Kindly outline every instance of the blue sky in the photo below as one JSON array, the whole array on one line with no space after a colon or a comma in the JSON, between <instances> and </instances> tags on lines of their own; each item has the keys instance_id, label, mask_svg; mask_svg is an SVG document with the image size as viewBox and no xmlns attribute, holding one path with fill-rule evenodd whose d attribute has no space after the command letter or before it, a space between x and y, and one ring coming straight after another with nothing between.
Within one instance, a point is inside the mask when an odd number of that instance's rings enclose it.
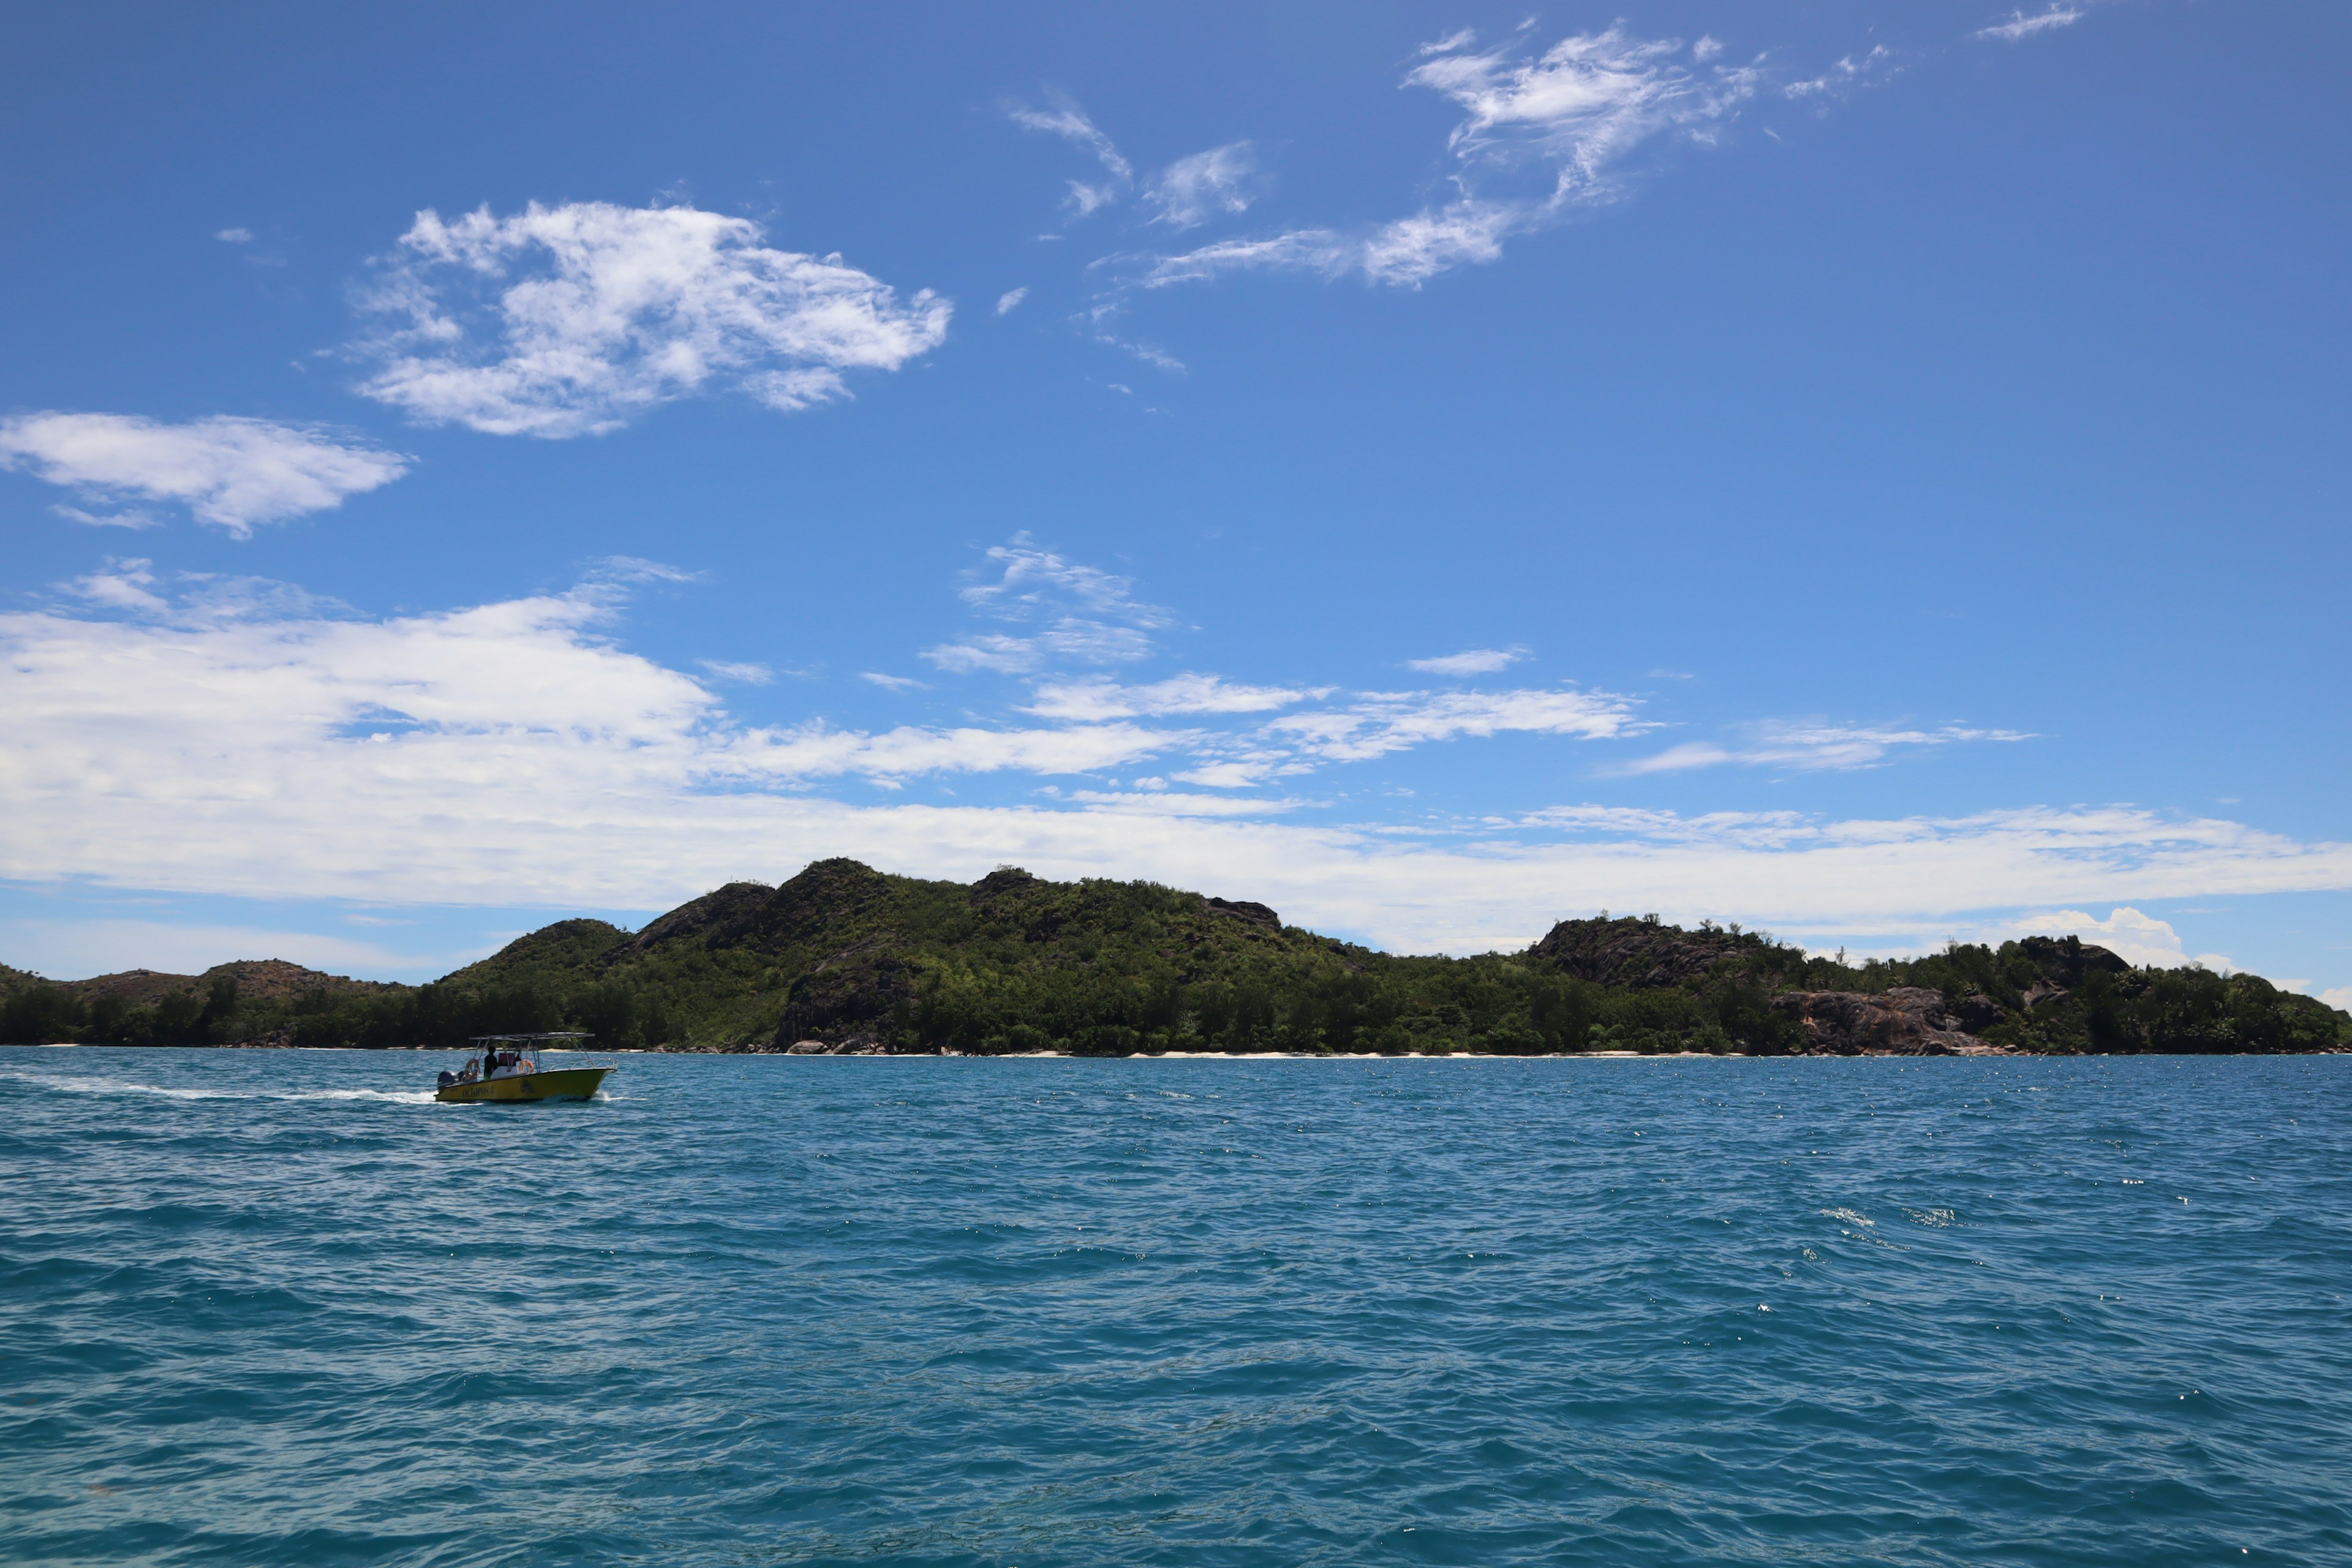
<instances>
[{"instance_id":1,"label":"blue sky","mask_svg":"<svg viewBox=\"0 0 2352 1568\"><path fill-rule=\"evenodd\" d=\"M557 914L640 920L730 879L779 879L824 854L966 879L1007 860L1049 875L1142 876L1273 903L1290 920L1404 950L1508 948L1599 908L1734 920L1861 952L2072 929L2146 961L2206 957L2352 997L2352 828L2346 804L2347 257L2352 14L2335 7L2071 0L2044 4L1057 7L242 7L206 15L91 5L34 15L4 63L0 336L0 960L58 975L276 954L350 973L421 979Z\"/></svg>"}]
</instances>

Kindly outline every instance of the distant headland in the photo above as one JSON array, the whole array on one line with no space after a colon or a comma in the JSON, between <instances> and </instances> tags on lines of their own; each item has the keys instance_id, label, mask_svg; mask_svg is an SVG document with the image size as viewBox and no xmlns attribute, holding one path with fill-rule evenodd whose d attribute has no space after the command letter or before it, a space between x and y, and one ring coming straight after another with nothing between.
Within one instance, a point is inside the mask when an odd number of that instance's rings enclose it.
<instances>
[{"instance_id":1,"label":"distant headland","mask_svg":"<svg viewBox=\"0 0 2352 1568\"><path fill-rule=\"evenodd\" d=\"M1927 957L1850 965L1732 925L1683 929L1649 917L1563 921L1527 951L1464 958L1387 954L1284 924L1273 909L1139 881L1053 882L1005 867L969 885L887 875L847 858L817 861L783 884L730 883L631 932L595 919L560 921L428 985L346 980L275 960L228 963L193 976L139 970L63 984L0 965L0 1044L457 1047L471 1035L583 1028L603 1047L731 1053L1122 1056L1162 1052L1523 1056L1616 1052L1793 1056L2314 1052L2352 1048L2352 1016L2250 974L2140 968L2074 937L1951 947Z\"/></svg>"}]
</instances>

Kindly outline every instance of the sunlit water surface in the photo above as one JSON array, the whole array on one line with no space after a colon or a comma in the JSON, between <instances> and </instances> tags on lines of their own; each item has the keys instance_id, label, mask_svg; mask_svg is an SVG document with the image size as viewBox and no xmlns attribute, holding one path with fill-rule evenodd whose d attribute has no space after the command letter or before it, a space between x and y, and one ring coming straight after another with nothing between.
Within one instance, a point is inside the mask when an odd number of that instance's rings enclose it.
<instances>
[{"instance_id":1,"label":"sunlit water surface","mask_svg":"<svg viewBox=\"0 0 2352 1568\"><path fill-rule=\"evenodd\" d=\"M439 1061L394 1053L0 1050L0 1559L71 1563L572 1564L2126 1563L2352 1563L2352 1059L1132 1061L621 1058L607 1100L562 1108L440 1107L419 1086Z\"/></svg>"}]
</instances>

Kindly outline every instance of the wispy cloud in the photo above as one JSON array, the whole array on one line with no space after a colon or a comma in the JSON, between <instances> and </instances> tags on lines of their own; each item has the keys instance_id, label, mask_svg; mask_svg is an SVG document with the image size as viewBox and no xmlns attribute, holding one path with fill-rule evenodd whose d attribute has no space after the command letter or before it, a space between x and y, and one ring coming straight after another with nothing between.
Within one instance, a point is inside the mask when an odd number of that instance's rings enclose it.
<instances>
[{"instance_id":1,"label":"wispy cloud","mask_svg":"<svg viewBox=\"0 0 2352 1568\"><path fill-rule=\"evenodd\" d=\"M870 683L894 692L929 689L926 682L914 679L879 672L861 672L860 679Z\"/></svg>"},{"instance_id":2,"label":"wispy cloud","mask_svg":"<svg viewBox=\"0 0 2352 1568\"><path fill-rule=\"evenodd\" d=\"M1091 153L1109 177L1097 184L1071 179L1065 207L1073 217L1083 218L1118 200L1133 184L1134 170L1108 136L1102 132L1075 102L1059 97L1047 110L1016 105L1006 110L1010 119L1024 128L1062 138Z\"/></svg>"},{"instance_id":3,"label":"wispy cloud","mask_svg":"<svg viewBox=\"0 0 2352 1568\"><path fill-rule=\"evenodd\" d=\"M855 774L886 781L927 774L1013 771L1041 776L1093 773L1145 759L1181 743L1183 736L1122 724L1079 725L1045 729L940 728L905 726L874 734L815 723L797 728L753 732L709 760L711 775L721 778L796 780Z\"/></svg>"},{"instance_id":4,"label":"wispy cloud","mask_svg":"<svg viewBox=\"0 0 2352 1568\"><path fill-rule=\"evenodd\" d=\"M772 408L790 412L847 395L846 372L895 369L943 342L952 307L927 289L902 301L892 288L839 258L766 248L759 224L684 206L630 208L602 203L537 205L503 218L485 207L450 221L425 210L377 270L362 303L383 326L354 348L379 366L359 390L429 423L458 423L484 432L559 438L612 431L660 404L716 388L737 389Z\"/></svg>"},{"instance_id":5,"label":"wispy cloud","mask_svg":"<svg viewBox=\"0 0 2352 1568\"><path fill-rule=\"evenodd\" d=\"M2091 929L2084 910L2183 898L2352 888L2352 845L2301 841L2221 819L2180 817L2127 805L2027 808L1947 817L1834 819L1791 812L1697 815L1580 804L1423 832L1403 822L1346 828L1298 821L1303 803L1188 795L1173 779L1212 791L1406 744L1517 731L1606 739L1641 722L1623 700L1577 691L1397 693L1342 698L1333 723L1286 710L1236 735L1155 729L1135 719L859 731L814 723L764 729L733 720L710 685L616 645L617 587L389 618L320 610L288 585L182 577L123 560L78 586L89 609L0 614L0 769L9 780L9 812L0 815L0 877L232 896L657 909L730 877L784 875L809 859L843 853L920 875L971 878L1007 859L1048 875L1138 876L1267 900L1293 920L1418 950L1518 945L1563 915L1612 906L1808 929L1943 933L1987 910ZM814 793L829 779L877 784L977 773L1080 775L1081 788L1028 807L849 803ZM1160 756L1199 761L1121 788L1084 777ZM2098 934L2159 949L2164 933L2117 912ZM1219 682L1160 700L1205 706L1230 689Z\"/></svg>"},{"instance_id":6,"label":"wispy cloud","mask_svg":"<svg viewBox=\"0 0 2352 1568\"><path fill-rule=\"evenodd\" d=\"M1345 706L1277 717L1263 726L1265 736L1286 741L1306 756L1334 762L1362 761L1431 742L1512 732L1546 733L1595 740L1620 738L1651 727L1637 717L1633 701L1612 693L1560 689L1485 691L1359 693Z\"/></svg>"},{"instance_id":7,"label":"wispy cloud","mask_svg":"<svg viewBox=\"0 0 2352 1568\"><path fill-rule=\"evenodd\" d=\"M2041 33L2073 25L2087 14L2080 5L2057 4L2032 16L2019 9L2007 20L1979 28L1975 36L1979 38L2015 43Z\"/></svg>"},{"instance_id":8,"label":"wispy cloud","mask_svg":"<svg viewBox=\"0 0 2352 1568\"><path fill-rule=\"evenodd\" d=\"M1001 295L995 305L995 314L1001 317L1009 313L1022 303L1029 292L1028 287L1024 286L1007 291Z\"/></svg>"},{"instance_id":9,"label":"wispy cloud","mask_svg":"<svg viewBox=\"0 0 2352 1568\"><path fill-rule=\"evenodd\" d=\"M1077 789L1066 798L1093 811L1120 813L1148 816L1238 817L1276 816L1297 809L1304 802L1168 791L1108 792Z\"/></svg>"},{"instance_id":10,"label":"wispy cloud","mask_svg":"<svg viewBox=\"0 0 2352 1568\"><path fill-rule=\"evenodd\" d=\"M1877 81L1883 80L1899 68L1894 51L1877 45L1865 53L1845 55L1817 77L1783 83L1780 89L1784 96L1795 100L1832 98Z\"/></svg>"},{"instance_id":11,"label":"wispy cloud","mask_svg":"<svg viewBox=\"0 0 2352 1568\"><path fill-rule=\"evenodd\" d=\"M1507 649L1471 649L1451 655L1406 661L1407 668L1420 672L1454 677L1466 677L1497 672L1528 657L1527 649L1515 647Z\"/></svg>"},{"instance_id":12,"label":"wispy cloud","mask_svg":"<svg viewBox=\"0 0 2352 1568\"><path fill-rule=\"evenodd\" d=\"M225 416L173 425L132 416L47 411L0 419L0 468L17 469L71 490L90 505L119 507L134 500L181 504L196 519L242 539L256 527L338 507L345 498L385 486L406 472L412 459L324 427L291 426ZM152 526L151 515L135 510L103 516L68 507L63 513L77 521L135 527Z\"/></svg>"},{"instance_id":13,"label":"wispy cloud","mask_svg":"<svg viewBox=\"0 0 2352 1568\"><path fill-rule=\"evenodd\" d=\"M1449 138L1459 198L1364 231L1318 227L1225 241L1156 260L1140 277L1147 288L1211 279L1242 269L1283 268L1412 288L1454 267L1494 260L1509 237L1558 225L1574 213L1614 198L1634 150L1672 133L1703 139L1758 89L1759 68L1716 64L1717 48L1685 47L1678 41L1638 39L1613 26L1602 32L1573 35L1535 55L1520 37L1483 51L1467 30L1426 47L1403 84L1439 91L1467 111ZM1519 189L1532 174L1539 188Z\"/></svg>"},{"instance_id":14,"label":"wispy cloud","mask_svg":"<svg viewBox=\"0 0 2352 1568\"><path fill-rule=\"evenodd\" d=\"M1934 730L1776 723L1756 726L1751 741L1735 746L1708 742L1686 742L1645 758L1617 764L1602 771L1615 776L1635 776L1735 764L1813 770L1845 770L1874 766L1897 751L1971 742L2017 742L2035 738L2021 731L1947 725Z\"/></svg>"},{"instance_id":15,"label":"wispy cloud","mask_svg":"<svg viewBox=\"0 0 2352 1568\"><path fill-rule=\"evenodd\" d=\"M224 243L241 246L252 243L255 237L249 229L240 226L224 228L215 232L214 238Z\"/></svg>"},{"instance_id":16,"label":"wispy cloud","mask_svg":"<svg viewBox=\"0 0 2352 1568\"><path fill-rule=\"evenodd\" d=\"M1196 226L1215 217L1237 215L1248 209L1256 196L1257 167L1252 144L1244 140L1176 160L1152 179L1144 189L1143 203L1153 210L1151 220L1181 230Z\"/></svg>"},{"instance_id":17,"label":"wispy cloud","mask_svg":"<svg viewBox=\"0 0 2352 1568\"><path fill-rule=\"evenodd\" d=\"M1076 562L1037 545L1024 533L1008 544L990 548L983 565L969 574L960 595L976 615L992 621L1023 625L1023 633L978 633L927 649L921 657L945 671L1027 673L1057 663L1110 664L1140 659L1152 650L1151 632L1171 624L1168 611L1135 599L1130 579Z\"/></svg>"},{"instance_id":18,"label":"wispy cloud","mask_svg":"<svg viewBox=\"0 0 2352 1568\"><path fill-rule=\"evenodd\" d=\"M1121 686L1105 678L1039 684L1025 711L1050 719L1095 721L1112 719L1177 714L1228 714L1263 712L1328 696L1332 688L1299 689L1234 684L1214 675L1185 674L1151 684Z\"/></svg>"},{"instance_id":19,"label":"wispy cloud","mask_svg":"<svg viewBox=\"0 0 2352 1568\"><path fill-rule=\"evenodd\" d=\"M770 684L773 679L773 670L761 663L700 659L698 664L714 678L725 681L759 686Z\"/></svg>"}]
</instances>

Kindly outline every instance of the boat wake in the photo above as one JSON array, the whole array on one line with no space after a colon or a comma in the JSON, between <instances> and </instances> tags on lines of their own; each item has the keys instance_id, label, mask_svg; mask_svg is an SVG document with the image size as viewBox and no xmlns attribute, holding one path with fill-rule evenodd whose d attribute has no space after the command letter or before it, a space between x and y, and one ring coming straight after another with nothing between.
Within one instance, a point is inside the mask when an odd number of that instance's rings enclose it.
<instances>
[{"instance_id":1,"label":"boat wake","mask_svg":"<svg viewBox=\"0 0 2352 1568\"><path fill-rule=\"evenodd\" d=\"M294 1101L347 1100L409 1104L434 1104L436 1100L433 1090L387 1090L369 1089L239 1089L174 1087L101 1078L67 1076L14 1071L0 1073L0 1078L37 1085L63 1092L99 1095L144 1094L178 1100L225 1100Z\"/></svg>"}]
</instances>

